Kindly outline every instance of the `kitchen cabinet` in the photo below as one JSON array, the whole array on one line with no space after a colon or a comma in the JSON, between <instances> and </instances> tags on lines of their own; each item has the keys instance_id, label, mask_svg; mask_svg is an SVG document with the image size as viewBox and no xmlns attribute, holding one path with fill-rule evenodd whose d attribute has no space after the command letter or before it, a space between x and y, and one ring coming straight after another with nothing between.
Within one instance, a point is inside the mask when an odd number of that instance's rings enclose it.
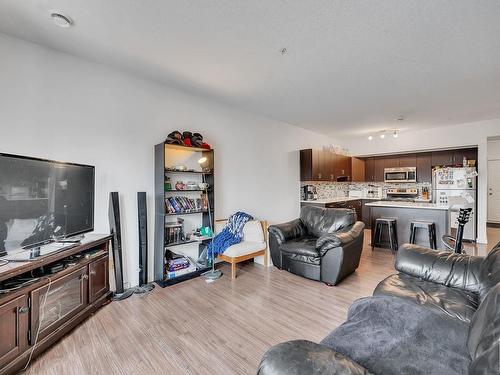
<instances>
[{"instance_id":1,"label":"kitchen cabinet","mask_svg":"<svg viewBox=\"0 0 500 375\"><path fill-rule=\"evenodd\" d=\"M357 220L361 221L362 219L362 205L361 200L357 199L358 200L351 200L338 202L334 202L325 204L326 209L327 208L342 208L351 209L355 211L356 212Z\"/></svg>"},{"instance_id":2,"label":"kitchen cabinet","mask_svg":"<svg viewBox=\"0 0 500 375\"><path fill-rule=\"evenodd\" d=\"M340 179L340 178L344 181L351 181L351 159L349 156L341 155L336 155L335 170L335 175L336 179Z\"/></svg>"},{"instance_id":3,"label":"kitchen cabinet","mask_svg":"<svg viewBox=\"0 0 500 375\"><path fill-rule=\"evenodd\" d=\"M322 160L319 159L321 155L319 150L306 149L300 151L300 173L301 181L317 181L321 180L322 175L320 169L322 166Z\"/></svg>"},{"instance_id":4,"label":"kitchen cabinet","mask_svg":"<svg viewBox=\"0 0 500 375\"><path fill-rule=\"evenodd\" d=\"M415 167L416 165L417 154L405 154L399 156L399 167Z\"/></svg>"},{"instance_id":5,"label":"kitchen cabinet","mask_svg":"<svg viewBox=\"0 0 500 375\"><path fill-rule=\"evenodd\" d=\"M397 155L393 156L391 156L383 157L384 163L384 168L394 168L399 167L399 156Z\"/></svg>"},{"instance_id":6,"label":"kitchen cabinet","mask_svg":"<svg viewBox=\"0 0 500 375\"><path fill-rule=\"evenodd\" d=\"M367 180L366 177L366 166L365 168L366 163L365 160L358 158L352 157L351 160L351 172L352 178L350 179L354 182L363 182Z\"/></svg>"},{"instance_id":7,"label":"kitchen cabinet","mask_svg":"<svg viewBox=\"0 0 500 375\"><path fill-rule=\"evenodd\" d=\"M300 150L300 175L301 181L327 181L332 182L337 181L338 178L343 178L347 181L351 181L351 158L348 156L336 154L332 152L319 149L315 150L312 149Z\"/></svg>"},{"instance_id":8,"label":"kitchen cabinet","mask_svg":"<svg viewBox=\"0 0 500 375\"><path fill-rule=\"evenodd\" d=\"M384 182L384 178L385 158L375 158L374 163L374 182Z\"/></svg>"},{"instance_id":9,"label":"kitchen cabinet","mask_svg":"<svg viewBox=\"0 0 500 375\"><path fill-rule=\"evenodd\" d=\"M454 151L454 163L458 165L463 165L463 160L464 156L467 160L476 160L477 162L477 148L469 148L465 149L459 149Z\"/></svg>"},{"instance_id":10,"label":"kitchen cabinet","mask_svg":"<svg viewBox=\"0 0 500 375\"><path fill-rule=\"evenodd\" d=\"M372 157L370 157L365 159L365 179L367 182L371 182L375 181L375 163L374 165L375 159Z\"/></svg>"},{"instance_id":11,"label":"kitchen cabinet","mask_svg":"<svg viewBox=\"0 0 500 375\"><path fill-rule=\"evenodd\" d=\"M416 157L417 179L418 182L432 182L432 157L431 153L419 153Z\"/></svg>"},{"instance_id":12,"label":"kitchen cabinet","mask_svg":"<svg viewBox=\"0 0 500 375\"><path fill-rule=\"evenodd\" d=\"M443 166L454 165L454 151L452 150L447 150L443 151L436 151L432 152L431 160L432 162L432 166Z\"/></svg>"},{"instance_id":13,"label":"kitchen cabinet","mask_svg":"<svg viewBox=\"0 0 500 375\"><path fill-rule=\"evenodd\" d=\"M361 201L362 207L361 213L362 211L361 219L358 219L363 221L366 229L371 229L371 211L369 206L366 206L366 202L367 203L371 202L371 200L364 199Z\"/></svg>"}]
</instances>

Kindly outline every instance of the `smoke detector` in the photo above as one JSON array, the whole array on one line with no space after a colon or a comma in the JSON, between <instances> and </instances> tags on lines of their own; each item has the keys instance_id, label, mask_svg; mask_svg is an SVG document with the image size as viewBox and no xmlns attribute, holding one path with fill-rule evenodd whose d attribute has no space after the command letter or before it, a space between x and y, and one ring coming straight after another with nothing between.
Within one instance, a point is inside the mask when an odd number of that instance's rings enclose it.
<instances>
[{"instance_id":1,"label":"smoke detector","mask_svg":"<svg viewBox=\"0 0 500 375\"><path fill-rule=\"evenodd\" d=\"M63 28L67 28L71 26L73 23L72 19L66 14L62 12L58 11L50 11L50 16L54 24L58 26Z\"/></svg>"}]
</instances>

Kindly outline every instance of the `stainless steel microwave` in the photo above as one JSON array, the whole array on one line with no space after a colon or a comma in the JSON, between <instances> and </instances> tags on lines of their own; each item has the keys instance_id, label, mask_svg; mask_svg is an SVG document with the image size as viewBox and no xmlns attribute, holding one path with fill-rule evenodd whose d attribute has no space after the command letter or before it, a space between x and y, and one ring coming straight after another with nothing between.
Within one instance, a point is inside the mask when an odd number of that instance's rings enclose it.
<instances>
[{"instance_id":1,"label":"stainless steel microwave","mask_svg":"<svg viewBox=\"0 0 500 375\"><path fill-rule=\"evenodd\" d=\"M384 168L384 182L416 182L416 167L402 167L398 168Z\"/></svg>"}]
</instances>

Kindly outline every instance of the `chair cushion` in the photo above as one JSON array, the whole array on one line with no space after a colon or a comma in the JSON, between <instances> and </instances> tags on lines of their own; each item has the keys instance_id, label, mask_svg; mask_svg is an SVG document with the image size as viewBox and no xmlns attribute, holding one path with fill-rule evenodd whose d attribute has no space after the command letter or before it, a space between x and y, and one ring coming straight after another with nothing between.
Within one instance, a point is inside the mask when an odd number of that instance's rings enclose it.
<instances>
[{"instance_id":1,"label":"chair cushion","mask_svg":"<svg viewBox=\"0 0 500 375\"><path fill-rule=\"evenodd\" d=\"M230 257L237 257L247 255L259 251L266 249L266 243L263 241L243 241L239 243L231 246L224 251L223 255Z\"/></svg>"},{"instance_id":2,"label":"chair cushion","mask_svg":"<svg viewBox=\"0 0 500 375\"><path fill-rule=\"evenodd\" d=\"M316 248L316 243L317 239L314 237L303 237L298 239L286 242L280 245L280 249L284 256L288 257L289 259L306 263L320 264L320 256L319 252Z\"/></svg>"},{"instance_id":3,"label":"chair cushion","mask_svg":"<svg viewBox=\"0 0 500 375\"><path fill-rule=\"evenodd\" d=\"M460 289L447 287L443 285L425 281L402 273L389 276L378 285L373 293L374 297L384 295L397 297L414 302L415 304L420 305L442 315L458 319L468 323L470 322L478 307L478 300L477 295L471 292L467 292Z\"/></svg>"}]
</instances>

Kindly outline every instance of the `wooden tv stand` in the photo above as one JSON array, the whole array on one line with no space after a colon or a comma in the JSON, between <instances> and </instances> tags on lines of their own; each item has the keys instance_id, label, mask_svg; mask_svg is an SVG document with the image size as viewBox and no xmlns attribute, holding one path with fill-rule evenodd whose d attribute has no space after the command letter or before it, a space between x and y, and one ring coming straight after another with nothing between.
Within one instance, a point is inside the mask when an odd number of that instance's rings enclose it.
<instances>
[{"instance_id":1,"label":"wooden tv stand","mask_svg":"<svg viewBox=\"0 0 500 375\"><path fill-rule=\"evenodd\" d=\"M0 374L14 374L25 367L32 351L34 358L60 339L83 321L99 308L110 301L111 293L109 289L109 235L86 234L81 242L67 249L27 262L13 262L0 267L0 285L16 278L33 275L39 277L37 281L15 290L0 294ZM49 274L48 268L62 261L67 262L63 270ZM43 318L41 321L42 309L45 303Z\"/></svg>"}]
</instances>

